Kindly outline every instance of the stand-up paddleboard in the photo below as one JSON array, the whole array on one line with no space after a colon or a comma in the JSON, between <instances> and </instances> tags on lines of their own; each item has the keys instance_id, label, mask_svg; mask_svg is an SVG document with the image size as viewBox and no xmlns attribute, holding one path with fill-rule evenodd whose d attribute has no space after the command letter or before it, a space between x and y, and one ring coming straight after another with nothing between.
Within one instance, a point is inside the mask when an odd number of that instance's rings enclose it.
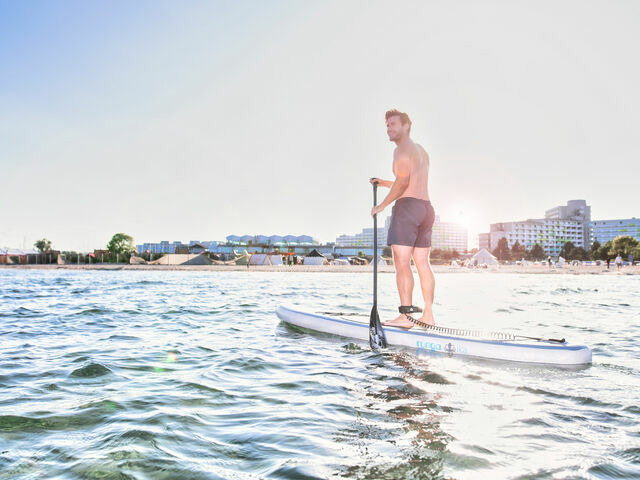
<instances>
[{"instance_id":1,"label":"stand-up paddleboard","mask_svg":"<svg viewBox=\"0 0 640 480\"><path fill-rule=\"evenodd\" d=\"M419 356L439 353L447 355L459 355L508 361L562 365L579 365L592 363L591 349L586 346L568 344L565 340L538 339L507 333L487 333L438 327L424 329L415 327L409 330L397 327L382 326L388 344L413 348ZM284 322L301 328L365 341L369 339L369 322L359 321L344 317L334 317L302 312L283 307L278 307L276 314Z\"/></svg>"}]
</instances>

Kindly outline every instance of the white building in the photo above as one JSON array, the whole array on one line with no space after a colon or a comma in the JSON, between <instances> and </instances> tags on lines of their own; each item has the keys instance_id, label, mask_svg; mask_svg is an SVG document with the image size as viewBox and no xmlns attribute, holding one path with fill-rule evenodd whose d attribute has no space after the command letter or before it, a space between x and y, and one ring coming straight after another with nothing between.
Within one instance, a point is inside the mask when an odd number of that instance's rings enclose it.
<instances>
[{"instance_id":1,"label":"white building","mask_svg":"<svg viewBox=\"0 0 640 480\"><path fill-rule=\"evenodd\" d=\"M353 235L340 235L336 240L336 246L345 247L373 247L373 235L374 229L371 227L362 229L362 231ZM387 217L384 227L378 227L377 238L379 247L383 247L387 245L387 235L391 217Z\"/></svg>"},{"instance_id":2,"label":"white building","mask_svg":"<svg viewBox=\"0 0 640 480\"><path fill-rule=\"evenodd\" d=\"M188 246L179 241L175 241L170 243L169 241L162 241L158 243L146 243L135 246L139 255L146 252L157 253L176 253L176 249L179 247L184 247Z\"/></svg>"},{"instance_id":3,"label":"white building","mask_svg":"<svg viewBox=\"0 0 640 480\"><path fill-rule=\"evenodd\" d=\"M590 229L591 215L591 207L587 205L586 200L569 200L565 206L558 206L548 210L545 213L545 219L570 220L581 222L583 223L583 242L584 248L589 248L592 242Z\"/></svg>"},{"instance_id":4,"label":"white building","mask_svg":"<svg viewBox=\"0 0 640 480\"><path fill-rule=\"evenodd\" d=\"M501 237L506 239L510 249L516 241L527 249L531 249L535 244L539 244L547 255L558 256L565 242L570 241L577 247L581 247L587 250L591 247L591 224L590 220L591 208L584 200L571 200L564 206L558 206L546 211L544 219L529 219L520 221L496 223L490 225L488 250L492 251L496 248ZM479 238L483 241L483 247L487 248L486 234L480 234Z\"/></svg>"},{"instance_id":5,"label":"white building","mask_svg":"<svg viewBox=\"0 0 640 480\"><path fill-rule=\"evenodd\" d=\"M591 237L592 242L597 240L601 245L616 238L618 236L631 236L640 242L640 220L634 217L630 219L603 220L591 221Z\"/></svg>"},{"instance_id":6,"label":"white building","mask_svg":"<svg viewBox=\"0 0 640 480\"><path fill-rule=\"evenodd\" d=\"M483 248L487 250L491 250L490 245L490 233L482 233L478 234L478 246L479 250L483 249Z\"/></svg>"},{"instance_id":7,"label":"white building","mask_svg":"<svg viewBox=\"0 0 640 480\"><path fill-rule=\"evenodd\" d=\"M433 227L432 234L432 249L455 250L460 253L467 251L468 247L468 233L467 228L457 223L451 222L442 222L437 214L435 220Z\"/></svg>"},{"instance_id":8,"label":"white building","mask_svg":"<svg viewBox=\"0 0 640 480\"><path fill-rule=\"evenodd\" d=\"M577 247L589 249L591 245L584 244L585 227L584 222L569 220L545 219L529 219L524 221L490 224L490 250L496 249L500 238L506 238L510 249L516 241L529 250L536 244L540 245L547 255L557 256L565 242L570 241Z\"/></svg>"}]
</instances>

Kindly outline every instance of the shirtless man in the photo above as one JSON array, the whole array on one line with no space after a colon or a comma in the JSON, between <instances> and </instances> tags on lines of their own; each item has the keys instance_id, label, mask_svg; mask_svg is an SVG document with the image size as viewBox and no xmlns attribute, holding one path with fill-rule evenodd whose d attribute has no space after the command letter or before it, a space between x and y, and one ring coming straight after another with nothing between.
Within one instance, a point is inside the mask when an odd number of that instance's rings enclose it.
<instances>
[{"instance_id":1,"label":"shirtless man","mask_svg":"<svg viewBox=\"0 0 640 480\"><path fill-rule=\"evenodd\" d=\"M407 114L396 110L390 110L385 114L388 137L398 145L394 151L393 169L395 181L372 178L371 183L390 188L389 193L381 203L373 208L371 212L372 216L381 212L394 201L396 202L393 208L387 243L392 247L398 290L401 304L399 317L383 325L410 328L418 322L434 326L432 308L435 285L435 278L429 261L432 228L435 218L435 213L430 201L428 189L429 157L423 147L413 142L410 137L411 122ZM412 296L414 281L410 263L413 257L418 272L425 305L422 318L414 319L410 314L421 310L412 306Z\"/></svg>"}]
</instances>

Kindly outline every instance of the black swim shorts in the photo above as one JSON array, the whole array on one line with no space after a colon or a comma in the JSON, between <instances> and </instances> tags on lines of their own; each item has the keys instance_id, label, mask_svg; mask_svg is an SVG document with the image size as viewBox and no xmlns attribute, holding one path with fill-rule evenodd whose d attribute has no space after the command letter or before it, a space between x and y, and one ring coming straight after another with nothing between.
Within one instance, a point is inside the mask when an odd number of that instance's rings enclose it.
<instances>
[{"instance_id":1,"label":"black swim shorts","mask_svg":"<svg viewBox=\"0 0 640 480\"><path fill-rule=\"evenodd\" d=\"M409 197L402 197L397 200L392 210L392 215L387 240L387 245L402 245L422 248L431 247L432 228L435 220L435 211L430 201Z\"/></svg>"}]
</instances>

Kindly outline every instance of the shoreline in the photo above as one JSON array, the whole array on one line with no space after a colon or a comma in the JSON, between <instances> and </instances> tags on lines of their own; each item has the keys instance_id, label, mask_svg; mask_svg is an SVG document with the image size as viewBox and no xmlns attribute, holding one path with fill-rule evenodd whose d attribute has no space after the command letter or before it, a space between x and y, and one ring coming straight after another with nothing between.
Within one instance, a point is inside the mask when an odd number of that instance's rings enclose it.
<instances>
[{"instance_id":1,"label":"shoreline","mask_svg":"<svg viewBox=\"0 0 640 480\"><path fill-rule=\"evenodd\" d=\"M92 270L109 271L194 271L199 272L208 271L219 272L223 271L232 272L258 272L305 273L313 272L334 273L372 273L373 269L371 265L358 266L350 265L306 265L252 266L248 267L237 265L141 265L119 264L92 264L70 265L44 264L31 264L27 265L0 265L0 272L10 270L77 270L88 271ZM446 265L431 265L435 274L454 273L494 274L499 273L511 274L596 275L640 275L640 266L625 266L619 272L615 266L609 269L602 266L572 266L568 265L558 268L541 265L536 266L504 265L473 269ZM394 267L389 265L378 266L378 273L395 273Z\"/></svg>"}]
</instances>

